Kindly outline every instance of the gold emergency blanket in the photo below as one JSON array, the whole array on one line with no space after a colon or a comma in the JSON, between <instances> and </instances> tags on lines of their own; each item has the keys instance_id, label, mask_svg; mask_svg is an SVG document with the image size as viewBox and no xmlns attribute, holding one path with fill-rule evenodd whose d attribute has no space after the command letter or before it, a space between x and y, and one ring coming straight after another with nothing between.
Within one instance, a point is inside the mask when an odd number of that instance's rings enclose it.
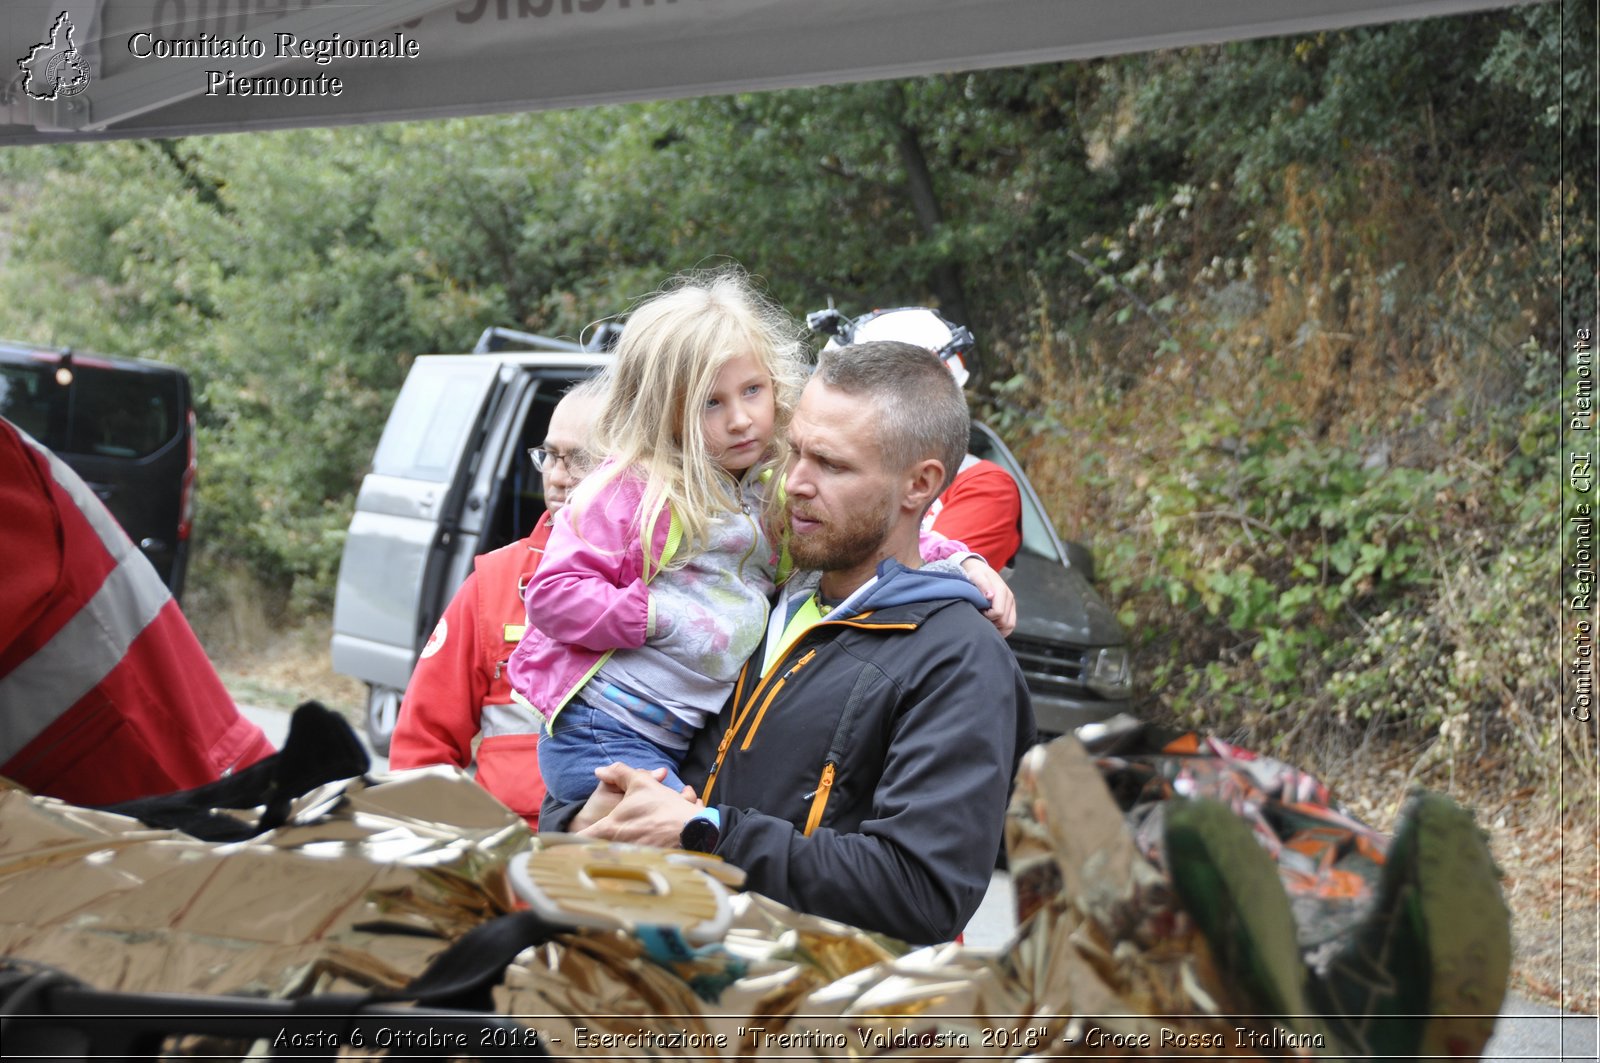
<instances>
[{"instance_id":1,"label":"gold emergency blanket","mask_svg":"<svg viewBox=\"0 0 1600 1063\"><path fill-rule=\"evenodd\" d=\"M1074 739L1031 750L1019 775L1006 830L1019 930L999 951L948 945L915 950L847 926L801 915L755 893L733 893L726 932L686 954L665 958L627 929L582 928L520 955L496 992L497 1010L529 1026L552 1057L831 1058L963 1058L1083 1055L1293 1055L1298 1049L1261 1038L1216 1015L1229 1004L1201 940L1173 903L1162 878L1138 855L1094 764ZM0 955L48 964L103 990L287 997L405 985L466 930L518 906L507 869L543 843L464 774L437 768L330 784L302 797L286 825L247 842L211 843L19 792L0 792Z\"/></svg>"}]
</instances>

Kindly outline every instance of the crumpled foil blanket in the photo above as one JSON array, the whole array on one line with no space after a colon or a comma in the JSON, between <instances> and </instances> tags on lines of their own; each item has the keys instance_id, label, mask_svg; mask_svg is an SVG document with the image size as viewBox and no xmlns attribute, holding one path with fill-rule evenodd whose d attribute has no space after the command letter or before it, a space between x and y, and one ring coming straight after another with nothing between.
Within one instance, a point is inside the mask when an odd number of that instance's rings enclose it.
<instances>
[{"instance_id":1,"label":"crumpled foil blanket","mask_svg":"<svg viewBox=\"0 0 1600 1063\"><path fill-rule=\"evenodd\" d=\"M1311 1052L1265 1039L1268 1024L1245 1027L1221 1014L1231 1003L1199 935L1174 902L1163 878L1139 852L1092 759L1070 737L1032 750L1024 760L1008 815L1007 842L1018 915L1016 936L1001 950L946 945L919 949L792 910L753 893L733 892L728 927L719 939L667 960L628 929L582 928L519 955L496 992L497 1011L530 1026L553 1057L835 1058L1189 1055L1284 1056ZM466 776L452 769L434 768L331 783L301 798L286 825L245 843L212 843L17 791L0 791L0 955L50 964L102 990L286 997L403 986L466 930L519 906L507 868L545 844Z\"/></svg>"}]
</instances>

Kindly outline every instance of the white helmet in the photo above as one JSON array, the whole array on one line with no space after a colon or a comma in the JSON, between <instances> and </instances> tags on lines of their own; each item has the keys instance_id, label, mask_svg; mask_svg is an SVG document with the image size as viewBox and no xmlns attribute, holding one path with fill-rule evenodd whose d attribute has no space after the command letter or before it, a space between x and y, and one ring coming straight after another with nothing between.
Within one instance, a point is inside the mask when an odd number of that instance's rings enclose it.
<instances>
[{"instance_id":1,"label":"white helmet","mask_svg":"<svg viewBox=\"0 0 1600 1063\"><path fill-rule=\"evenodd\" d=\"M948 321L932 309L924 307L898 307L875 310L854 319L847 319L831 308L808 315L807 323L816 332L832 333L824 349L862 342L886 340L906 342L929 349L939 356L952 373L959 385L964 387L970 376L966 362L974 346L973 336L967 328Z\"/></svg>"}]
</instances>

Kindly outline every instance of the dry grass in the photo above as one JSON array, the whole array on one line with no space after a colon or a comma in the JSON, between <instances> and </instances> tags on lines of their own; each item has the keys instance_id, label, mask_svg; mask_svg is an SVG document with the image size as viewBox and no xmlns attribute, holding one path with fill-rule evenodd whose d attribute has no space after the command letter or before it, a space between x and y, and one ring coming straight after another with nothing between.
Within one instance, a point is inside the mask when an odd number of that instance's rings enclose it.
<instances>
[{"instance_id":1,"label":"dry grass","mask_svg":"<svg viewBox=\"0 0 1600 1063\"><path fill-rule=\"evenodd\" d=\"M1358 819L1390 832L1410 786L1422 786L1446 794L1473 811L1501 871L1503 892L1512 916L1513 946L1512 991L1533 1000L1587 1015L1600 1009L1600 848L1600 787L1593 773L1569 772L1565 778L1548 780L1548 789L1530 786L1505 761L1487 756L1467 770L1452 770L1449 764L1427 757L1426 749L1375 738L1359 742L1323 734L1301 745L1300 755L1278 751L1275 755L1301 765L1334 785L1337 797Z\"/></svg>"},{"instance_id":2,"label":"dry grass","mask_svg":"<svg viewBox=\"0 0 1600 1063\"><path fill-rule=\"evenodd\" d=\"M1514 954L1513 987L1529 997L1579 1013L1594 1014L1600 1007L1600 927L1596 926L1600 904L1600 869L1595 861L1600 835L1597 831L1593 785L1584 806L1559 817L1547 811L1532 813L1528 823L1514 819L1491 832L1493 850L1506 876L1504 886L1513 915Z\"/></svg>"},{"instance_id":3,"label":"dry grass","mask_svg":"<svg viewBox=\"0 0 1600 1063\"><path fill-rule=\"evenodd\" d=\"M184 599L184 611L236 701L288 709L312 698L345 715L356 726L361 727L366 694L363 682L333 672L329 651L331 619L323 615L288 624L275 598L239 569L201 571L192 581Z\"/></svg>"},{"instance_id":4,"label":"dry grass","mask_svg":"<svg viewBox=\"0 0 1600 1063\"><path fill-rule=\"evenodd\" d=\"M291 708L311 698L345 715L355 725L360 727L367 692L363 682L333 672L329 658L328 643L329 627L325 620L272 634L251 650L214 657L214 661L225 684L238 701L272 707Z\"/></svg>"}]
</instances>

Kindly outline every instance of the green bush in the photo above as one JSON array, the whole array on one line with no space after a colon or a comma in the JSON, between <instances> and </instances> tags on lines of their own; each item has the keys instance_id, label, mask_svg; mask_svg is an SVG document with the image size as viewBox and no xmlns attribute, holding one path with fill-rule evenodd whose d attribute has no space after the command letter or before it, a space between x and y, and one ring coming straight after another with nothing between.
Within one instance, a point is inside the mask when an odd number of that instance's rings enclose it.
<instances>
[{"instance_id":1,"label":"green bush","mask_svg":"<svg viewBox=\"0 0 1600 1063\"><path fill-rule=\"evenodd\" d=\"M1552 460L1556 441L1538 400L1457 440L1454 460L1412 467L1393 460L1394 434L1351 435L1342 443L1316 439L1291 409L1234 395L1184 417L1165 448L1142 446L1122 428L1085 427L1098 413L1058 405L1053 436L1098 435L1099 459L1078 466L1091 494L1106 505L1098 571L1135 642L1145 713L1263 743L1305 730L1362 734L1375 729L1431 743L1433 755L1452 763L1494 752L1526 775L1547 775L1561 720L1542 708L1556 702L1560 663L1550 637L1558 609L1547 559L1559 516Z\"/></svg>"},{"instance_id":2,"label":"green bush","mask_svg":"<svg viewBox=\"0 0 1600 1063\"><path fill-rule=\"evenodd\" d=\"M1232 695L1243 702L1282 708L1305 693L1306 662L1322 656L1353 616L1376 610L1432 579L1426 556L1439 531L1417 506L1451 490L1449 478L1436 471L1390 467L1356 440L1342 446L1314 442L1285 410L1268 410L1242 418L1226 406L1216 406L1186 422L1174 453L1147 471L1143 487L1127 495L1118 523L1140 533L1113 546L1107 571L1111 593L1152 596L1179 613L1198 614L1206 626L1229 633L1224 658L1254 660L1258 679Z\"/></svg>"}]
</instances>

